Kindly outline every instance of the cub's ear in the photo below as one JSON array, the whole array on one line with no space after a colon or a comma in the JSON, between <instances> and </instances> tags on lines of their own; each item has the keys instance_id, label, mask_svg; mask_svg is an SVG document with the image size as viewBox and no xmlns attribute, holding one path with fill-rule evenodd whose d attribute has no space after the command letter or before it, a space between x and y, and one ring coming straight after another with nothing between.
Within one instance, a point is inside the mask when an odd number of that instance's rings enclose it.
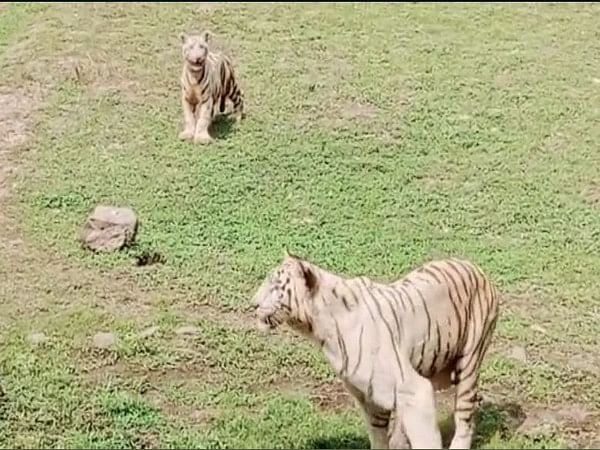
<instances>
[{"instance_id":1,"label":"cub's ear","mask_svg":"<svg viewBox=\"0 0 600 450\"><path fill-rule=\"evenodd\" d=\"M284 259L291 259L297 262L303 261L302 260L302 258L294 253L291 253L287 248L284 250L285 256L284 254Z\"/></svg>"},{"instance_id":2,"label":"cub's ear","mask_svg":"<svg viewBox=\"0 0 600 450\"><path fill-rule=\"evenodd\" d=\"M212 40L213 33L210 31L207 30L202 33L202 38L206 43L210 43Z\"/></svg>"},{"instance_id":3,"label":"cub's ear","mask_svg":"<svg viewBox=\"0 0 600 450\"><path fill-rule=\"evenodd\" d=\"M284 250L284 259L288 259L299 260L301 259L296 255L292 253L286 248Z\"/></svg>"},{"instance_id":4,"label":"cub's ear","mask_svg":"<svg viewBox=\"0 0 600 450\"><path fill-rule=\"evenodd\" d=\"M187 39L187 34L182 32L181 34L180 32L179 38L181 42L181 43L185 43L185 42Z\"/></svg>"},{"instance_id":5,"label":"cub's ear","mask_svg":"<svg viewBox=\"0 0 600 450\"><path fill-rule=\"evenodd\" d=\"M316 275L311 268L303 264L300 264L301 272L305 283L308 290L311 295L315 294L318 288L318 280Z\"/></svg>"}]
</instances>

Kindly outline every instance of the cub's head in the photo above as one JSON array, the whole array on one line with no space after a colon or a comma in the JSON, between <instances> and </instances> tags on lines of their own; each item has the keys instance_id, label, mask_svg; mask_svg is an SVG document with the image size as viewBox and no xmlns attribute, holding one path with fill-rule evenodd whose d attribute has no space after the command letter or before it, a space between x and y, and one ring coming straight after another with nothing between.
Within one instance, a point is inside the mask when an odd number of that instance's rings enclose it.
<instances>
[{"instance_id":1,"label":"cub's head","mask_svg":"<svg viewBox=\"0 0 600 450\"><path fill-rule=\"evenodd\" d=\"M268 275L254 296L254 300L259 329L263 331L275 328L284 322L297 325L303 325L307 318L307 302L314 296L318 282L317 276L310 264L286 252L282 263Z\"/></svg>"},{"instance_id":2,"label":"cub's head","mask_svg":"<svg viewBox=\"0 0 600 450\"><path fill-rule=\"evenodd\" d=\"M203 66L209 51L209 46L211 33L207 31L200 34L181 34L180 37L182 44L182 55L184 60L192 70L200 70Z\"/></svg>"}]
</instances>

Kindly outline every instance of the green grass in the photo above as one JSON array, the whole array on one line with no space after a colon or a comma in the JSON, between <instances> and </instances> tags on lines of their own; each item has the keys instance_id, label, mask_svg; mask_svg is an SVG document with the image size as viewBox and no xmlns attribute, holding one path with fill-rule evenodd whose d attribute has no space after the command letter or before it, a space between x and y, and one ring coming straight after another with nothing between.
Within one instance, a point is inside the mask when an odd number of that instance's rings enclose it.
<instances>
[{"instance_id":1,"label":"green grass","mask_svg":"<svg viewBox=\"0 0 600 450\"><path fill-rule=\"evenodd\" d=\"M329 396L334 377L321 355L298 337L263 337L254 332L248 303L259 281L281 258L285 248L337 271L389 279L434 256L453 254L474 260L492 276L503 294L502 318L481 379L483 392L504 401L483 408L476 444L483 447L534 448L592 444L598 435L582 422L531 435L519 430L505 403L517 403L527 412L576 404L591 414L599 414L596 372L567 364L573 355L589 355L597 363L599 202L600 44L596 5L339 4L183 5L10 4L0 10L0 84L11 87L41 86L40 107L32 116L32 136L18 154L14 193L5 207L12 224L27 244L22 255L0 262L4 300L0 376L8 396L1 405L0 446L29 447L357 447L368 445L365 429L347 396L326 406L315 399ZM247 118L238 127L220 123L217 141L205 147L179 141L179 32L210 27L220 46L233 56L247 102ZM82 252L74 237L87 212L100 202L133 206L142 221L136 249L114 255L95 256ZM143 248L163 253L167 263L148 270L133 267L130 257ZM120 339L115 349L102 352L90 349L91 335L109 329ZM26 340L31 331L43 331L50 340L37 348ZM527 348L528 361L512 360L509 349L516 345ZM176 336L175 328L190 324L200 327L196 336ZM160 333L143 339L139 332L150 326L160 325Z\"/></svg>"}]
</instances>

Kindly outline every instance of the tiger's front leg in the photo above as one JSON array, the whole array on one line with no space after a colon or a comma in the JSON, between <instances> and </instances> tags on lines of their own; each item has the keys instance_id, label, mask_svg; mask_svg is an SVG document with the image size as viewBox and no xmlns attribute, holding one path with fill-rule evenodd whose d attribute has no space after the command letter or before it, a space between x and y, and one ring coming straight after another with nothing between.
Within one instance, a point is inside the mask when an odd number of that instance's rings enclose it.
<instances>
[{"instance_id":1,"label":"tiger's front leg","mask_svg":"<svg viewBox=\"0 0 600 450\"><path fill-rule=\"evenodd\" d=\"M395 415L402 423L403 429L410 444L410 447L414 449L441 449L441 437L437 422L434 392L433 387L430 381L413 371L413 373L408 375L408 379L396 394L397 401Z\"/></svg>"},{"instance_id":2,"label":"tiger's front leg","mask_svg":"<svg viewBox=\"0 0 600 450\"><path fill-rule=\"evenodd\" d=\"M183 111L184 119L184 130L179 134L180 139L186 140L190 140L194 137L196 124L195 114L194 116L195 105L191 104L187 99L185 93L182 92L181 98L181 102Z\"/></svg>"},{"instance_id":3,"label":"tiger's front leg","mask_svg":"<svg viewBox=\"0 0 600 450\"><path fill-rule=\"evenodd\" d=\"M388 428L390 424L390 413L376 408L371 405L364 403L360 405L362 410L363 416L367 427L371 449L389 449Z\"/></svg>"},{"instance_id":4,"label":"tiger's front leg","mask_svg":"<svg viewBox=\"0 0 600 450\"><path fill-rule=\"evenodd\" d=\"M208 144L213 140L209 133L209 128L211 124L213 115L213 101L211 97L208 100L199 106L198 120L195 127L194 142L204 144Z\"/></svg>"},{"instance_id":5,"label":"tiger's front leg","mask_svg":"<svg viewBox=\"0 0 600 450\"><path fill-rule=\"evenodd\" d=\"M402 416L397 410L391 417L388 429L389 443L389 449L407 449L411 448L411 447L402 422Z\"/></svg>"},{"instance_id":6,"label":"tiger's front leg","mask_svg":"<svg viewBox=\"0 0 600 450\"><path fill-rule=\"evenodd\" d=\"M390 424L390 412L377 407L371 403L367 402L363 393L356 389L350 384L345 382L344 384L349 393L354 397L356 403L360 410L367 428L371 449L388 449L388 428Z\"/></svg>"}]
</instances>

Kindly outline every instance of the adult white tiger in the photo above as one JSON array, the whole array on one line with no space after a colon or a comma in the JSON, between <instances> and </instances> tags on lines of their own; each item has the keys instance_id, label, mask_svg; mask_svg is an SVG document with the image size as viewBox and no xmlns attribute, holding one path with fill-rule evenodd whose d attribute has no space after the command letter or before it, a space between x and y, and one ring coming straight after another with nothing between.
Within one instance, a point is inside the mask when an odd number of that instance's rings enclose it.
<instances>
[{"instance_id":1,"label":"adult white tiger","mask_svg":"<svg viewBox=\"0 0 600 450\"><path fill-rule=\"evenodd\" d=\"M436 420L434 390L455 385L455 433L449 448L470 448L474 429L474 415L478 405L477 386L480 366L491 340L498 314L498 301L495 287L478 267L468 261L452 258L430 262L412 271L399 280L389 284L379 283L366 277L347 278L328 271L298 257L286 254L284 260L264 281L254 297L259 325L263 329L270 329L285 323L318 343L337 374L360 406L366 421L372 448L431 448L441 448L440 432Z\"/></svg>"}]
</instances>

